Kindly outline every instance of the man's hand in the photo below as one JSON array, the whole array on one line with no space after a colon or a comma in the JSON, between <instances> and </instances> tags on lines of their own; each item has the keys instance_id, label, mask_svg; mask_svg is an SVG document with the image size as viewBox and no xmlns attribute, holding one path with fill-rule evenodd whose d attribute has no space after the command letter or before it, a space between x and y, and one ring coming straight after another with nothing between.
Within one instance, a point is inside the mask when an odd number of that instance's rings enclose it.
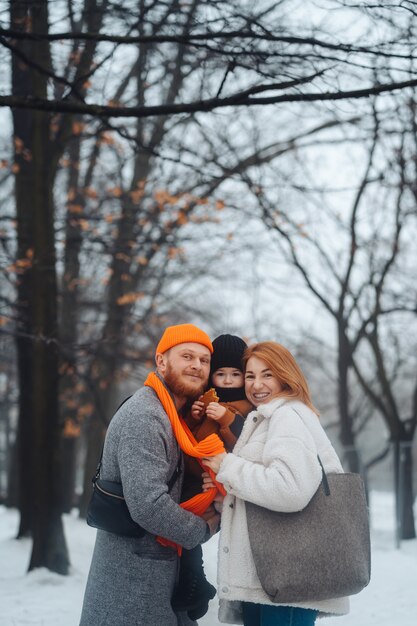
<instances>
[{"instance_id":1,"label":"man's hand","mask_svg":"<svg viewBox=\"0 0 417 626\"><path fill-rule=\"evenodd\" d=\"M210 530L210 537L212 537L217 531L219 526L220 520L220 514L215 511L214 507L211 506L210 509L213 509L214 513L212 513L210 517L206 518L205 517L206 513L207 515L207 510L206 512L202 517L204 518L208 525Z\"/></svg>"},{"instance_id":2,"label":"man's hand","mask_svg":"<svg viewBox=\"0 0 417 626\"><path fill-rule=\"evenodd\" d=\"M226 407L220 405L219 403L215 402L210 402L207 407L206 412L207 417L208 417L213 420L216 421L222 418L226 413Z\"/></svg>"},{"instance_id":3,"label":"man's hand","mask_svg":"<svg viewBox=\"0 0 417 626\"><path fill-rule=\"evenodd\" d=\"M211 503L207 509L206 510L201 516L206 522L207 520L217 513L213 505Z\"/></svg>"}]
</instances>

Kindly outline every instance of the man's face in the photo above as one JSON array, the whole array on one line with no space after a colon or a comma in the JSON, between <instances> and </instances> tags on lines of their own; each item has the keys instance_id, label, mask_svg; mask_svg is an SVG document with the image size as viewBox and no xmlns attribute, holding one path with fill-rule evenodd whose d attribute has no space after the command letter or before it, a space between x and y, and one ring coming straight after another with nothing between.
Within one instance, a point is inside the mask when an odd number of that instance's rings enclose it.
<instances>
[{"instance_id":1,"label":"man's face","mask_svg":"<svg viewBox=\"0 0 417 626\"><path fill-rule=\"evenodd\" d=\"M163 377L166 383L176 398L182 402L188 399L192 400L200 396L204 391L207 385L209 376L211 354L208 348L199 343L183 343L175 346L163 354L157 355L157 363L159 372Z\"/></svg>"}]
</instances>

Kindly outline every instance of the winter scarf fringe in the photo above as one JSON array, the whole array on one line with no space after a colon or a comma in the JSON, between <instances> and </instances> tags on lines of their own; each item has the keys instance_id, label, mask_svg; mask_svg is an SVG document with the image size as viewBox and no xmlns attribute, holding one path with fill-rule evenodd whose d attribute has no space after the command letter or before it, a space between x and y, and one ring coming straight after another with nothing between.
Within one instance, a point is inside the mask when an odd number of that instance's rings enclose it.
<instances>
[{"instance_id":1,"label":"winter scarf fringe","mask_svg":"<svg viewBox=\"0 0 417 626\"><path fill-rule=\"evenodd\" d=\"M148 376L144 384L152 388L157 395L169 419L178 444L181 449L184 453L197 459L202 467L203 465L200 459L204 457L210 457L220 453L225 452L225 447L218 435L213 433L198 443L184 421L179 415L173 401L169 393L161 381L156 374L152 372ZM201 493L180 504L182 508L196 515L202 515L213 501L218 492L225 496L226 493L221 483L217 482L215 474L210 469L205 467L204 470L208 472L215 483L216 487ZM158 536L157 539L162 545L175 547L180 555L182 551L182 547L169 540Z\"/></svg>"}]
</instances>

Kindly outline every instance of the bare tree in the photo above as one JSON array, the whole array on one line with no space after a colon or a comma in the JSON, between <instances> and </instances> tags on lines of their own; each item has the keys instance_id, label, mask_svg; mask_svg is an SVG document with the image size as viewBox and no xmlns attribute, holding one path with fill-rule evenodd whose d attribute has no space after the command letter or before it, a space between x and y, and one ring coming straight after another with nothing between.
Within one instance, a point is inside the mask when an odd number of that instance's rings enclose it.
<instances>
[{"instance_id":1,"label":"bare tree","mask_svg":"<svg viewBox=\"0 0 417 626\"><path fill-rule=\"evenodd\" d=\"M19 315L17 341L20 399L20 409L18 443L20 459L19 468L20 483L19 496L21 515L19 535L33 533L33 547L29 569L44 566L61 573L67 573L68 559L61 518L60 486L58 377L59 366L58 292L55 245L55 220L53 187L59 159L62 154L71 126L70 117L62 119L60 124L52 124L48 113L37 111L25 114L20 110L13 110L15 142L17 230L18 236L17 264L24 269L18 280L18 309ZM52 66L51 50L47 41L39 42L23 39L17 44L18 54L12 56L12 79L14 92L26 95L33 94L45 97L48 89L48 75ZM17 1L10 3L10 21L18 31L25 32L32 29L47 33L49 27L48 2L40 2L35 5ZM95 2L89 5L89 17L96 21ZM85 70L82 58L78 67Z\"/></svg>"},{"instance_id":2,"label":"bare tree","mask_svg":"<svg viewBox=\"0 0 417 626\"><path fill-rule=\"evenodd\" d=\"M293 199L289 208L281 208L279 198L269 189L263 190L258 182L247 176L245 180L260 209L260 217L269 230L277 234L276 242L290 265L294 266L306 287L334 322L337 335L338 399L340 422L340 436L352 471L361 471L361 465L357 454L356 437L363 425L363 416L355 414L352 409L352 389L358 382L375 409L385 421L397 451L404 445L404 491L396 495L401 502L402 538L414 538L412 467L411 445L416 427L415 381L398 387L399 376L407 376L414 365L410 356L400 358L398 352L405 323L416 324L415 295L408 266L411 252L409 229L415 232L416 216L413 180L409 164L410 138L413 134L408 127L390 141L380 127L379 114L373 109L373 133L368 141L368 153L363 167L364 171L351 202L349 212L344 208L327 208L321 191L321 217L313 216L313 209L295 208ZM394 348L387 339L387 329L397 339ZM404 392L410 396L410 402L404 402ZM405 318L403 323L398 326L398 316ZM304 203L309 198L303 187Z\"/></svg>"},{"instance_id":3,"label":"bare tree","mask_svg":"<svg viewBox=\"0 0 417 626\"><path fill-rule=\"evenodd\" d=\"M305 5L300 13L287 1L264 3L257 7L234 0L228 3L209 1L200 4L187 32L183 30L182 18L188 8L176 2L169 8L164 2L154 3L130 1L124 4L125 25L132 32L109 32L107 25L103 32L78 30L55 32L22 31L12 27L0 29L1 43L14 54L18 54L15 42L24 39L38 42L75 41L105 45L154 47L158 51L168 44L182 45L204 64L208 58L211 69L221 70L215 79L208 82L199 97L190 98L180 97L171 102L159 97L159 103L107 104L97 97L94 102L86 102L77 91L77 83L49 68L42 68L48 75L70 88L61 98L23 97L14 94L0 95L0 106L32 108L57 112L116 118L161 116L210 111L219 108L303 102L320 102L364 98L416 86L417 76L402 80L404 64L415 58L412 33L405 20L410 14L410 7L403 3L395 11L389 6L372 11L365 2L353 5L333 0L334 32L341 20L356 18L354 31L345 33L345 38L329 36L328 13L313 2L308 3L316 22L314 29L305 25ZM164 14L170 13L158 30L154 30L155 16L159 11ZM369 26L374 19L384 26L378 39ZM384 82L371 77L377 69L385 72ZM408 37L403 36L408 27Z\"/></svg>"},{"instance_id":4,"label":"bare tree","mask_svg":"<svg viewBox=\"0 0 417 626\"><path fill-rule=\"evenodd\" d=\"M342 124L327 115L325 102L360 100L376 94L399 92L416 85L412 27L406 37L397 23L391 23L378 41L364 31L360 37L347 32L345 41L332 37L329 23L314 28L286 21L287 0L253 7L251 3L194 0L190 3L129 0L121 6L104 0L86 0L82 3L10 1L10 24L0 27L0 42L12 65L11 93L0 96L0 106L12 107L15 138L13 172L16 184L17 244L15 271L18 298L15 310L20 398L19 430L21 534L35 533L31 567L42 565L65 573L68 562L60 517L63 504L59 491L66 476L71 494L76 436L83 427L89 440L83 510L88 496L87 485L109 415L121 365L132 353L139 364L147 363L152 339L167 320L166 307L157 307L159 289L169 281L168 270L181 255L181 235L193 219L216 219L219 189L231 191L236 177L244 177L259 200L261 196L248 174L311 141L317 132ZM346 317L354 316L349 265L344 276L337 275L341 289L339 307L332 302L328 309L340 321L341 372L346 380L353 365ZM315 117L314 129L299 118L297 130L275 140L268 132L278 118L284 123L286 102L298 113L309 102L308 118ZM255 144L242 146L236 121L254 129ZM278 230L269 206L263 203L265 220L290 245L287 229ZM149 339L133 345L127 334L135 322ZM268 129L259 141L250 111ZM343 425L346 444L353 438L347 414ZM357 203L371 181L366 173ZM57 450L66 451L62 473ZM297 223L288 215L287 223L299 234ZM354 216L349 240L354 241L356 224ZM352 125L357 113L350 110L346 117ZM57 444L62 431L66 440L62 448Z\"/></svg>"}]
</instances>

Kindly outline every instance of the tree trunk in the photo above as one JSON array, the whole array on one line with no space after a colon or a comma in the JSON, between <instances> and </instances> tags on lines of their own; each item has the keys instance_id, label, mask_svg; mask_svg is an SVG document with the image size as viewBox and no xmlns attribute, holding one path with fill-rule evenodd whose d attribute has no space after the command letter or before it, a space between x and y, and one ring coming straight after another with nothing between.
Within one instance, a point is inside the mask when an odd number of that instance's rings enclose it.
<instances>
[{"instance_id":1,"label":"tree trunk","mask_svg":"<svg viewBox=\"0 0 417 626\"><path fill-rule=\"evenodd\" d=\"M15 192L17 227L17 259L19 264L17 286L17 311L18 315L16 341L19 394L19 416L16 445L16 451L18 462L18 503L20 511L20 523L18 537L31 535L33 520L34 486L32 469L33 465L33 446L32 397L33 353L32 303L33 269L32 263L33 247L32 237L34 226L32 207L33 177L32 152L32 132L33 114L18 110L13 110L14 134ZM31 74L27 66L17 61L13 54L12 59L12 88L14 94L27 95L32 89ZM11 23L19 29L26 18L26 8L20 2L11 2ZM30 55L30 42L18 42L18 46L26 55Z\"/></svg>"},{"instance_id":2,"label":"tree trunk","mask_svg":"<svg viewBox=\"0 0 417 626\"><path fill-rule=\"evenodd\" d=\"M27 315L19 315L22 340L17 343L21 407L20 411L19 436L21 488L31 490L28 502L21 493L22 517L20 535L26 528L32 531L33 545L29 568L44 567L66 575L69 563L60 510L59 477L58 349L57 314L57 288L52 187L55 173L50 140L50 115L40 112L24 112L14 111L16 162L20 169L16 177L16 208L18 223L19 252L29 269L24 276L25 299L20 301ZM33 4L11 0L11 24L20 30L32 22L35 32L48 32L47 0ZM13 87L23 93L46 98L47 80L44 74L15 61L13 65ZM45 68L49 68L49 50L47 42L29 41L22 44L28 57ZM24 527L22 522L26 519L26 504L29 504L30 524Z\"/></svg>"},{"instance_id":3,"label":"tree trunk","mask_svg":"<svg viewBox=\"0 0 417 626\"><path fill-rule=\"evenodd\" d=\"M92 481L102 450L107 427L113 412L113 397L114 383L110 373L115 371L115 366L110 357L102 356L97 359L95 366L96 373L99 373L99 380L111 380L110 384L102 387L98 383L95 393L96 398L95 409L86 426L86 452L84 468L83 491L80 498L79 511L80 518L85 518L92 490Z\"/></svg>"},{"instance_id":4,"label":"tree trunk","mask_svg":"<svg viewBox=\"0 0 417 626\"><path fill-rule=\"evenodd\" d=\"M69 162L68 193L68 201L66 221L66 241L64 259L64 271L61 286L60 335L64 349L62 356L62 373L60 381L60 399L61 421L64 428L66 423L71 423L73 430L79 428L78 419L78 410L83 400L81 391L76 391L79 382L75 371L76 355L73 347L77 344L78 338L77 317L79 313L79 292L81 237L79 221L79 216L71 210L73 206L84 206L84 197L79 188L80 136L75 136L71 141L68 152ZM69 512L74 504L75 492L76 458L76 441L74 437L68 437L64 434L61 441L62 458L61 469L61 484L62 512Z\"/></svg>"},{"instance_id":5,"label":"tree trunk","mask_svg":"<svg viewBox=\"0 0 417 626\"><path fill-rule=\"evenodd\" d=\"M344 322L338 318L338 401L341 430L340 435L347 466L351 472L360 472L361 469L359 456L356 448L355 439L352 427L352 419L350 414L349 401L349 383L348 378L351 359L351 355L349 343L345 333Z\"/></svg>"},{"instance_id":6,"label":"tree trunk","mask_svg":"<svg viewBox=\"0 0 417 626\"><path fill-rule=\"evenodd\" d=\"M402 528L401 539L412 539L416 538L415 523L413 509L414 501L413 478L413 459L411 442L407 441L402 449L401 454L403 466L403 479L402 516Z\"/></svg>"},{"instance_id":7,"label":"tree trunk","mask_svg":"<svg viewBox=\"0 0 417 626\"><path fill-rule=\"evenodd\" d=\"M67 573L68 563L67 549L64 538L61 516L59 486L60 469L59 448L59 435L58 371L59 365L57 309L57 287L52 189L53 180L49 173L49 156L47 151L49 131L49 116L37 112L34 116L34 134L33 153L35 170L32 208L35 219L34 237L33 306L35 339L33 360L34 366L32 396L32 404L34 431L33 450L34 455L35 511L33 530L33 549L29 569L43 566L60 573Z\"/></svg>"},{"instance_id":8,"label":"tree trunk","mask_svg":"<svg viewBox=\"0 0 417 626\"><path fill-rule=\"evenodd\" d=\"M9 451L8 474L7 487L7 496L5 502L5 506L11 508L20 508L19 491L19 469L18 454L17 437L15 443L11 447Z\"/></svg>"},{"instance_id":9,"label":"tree trunk","mask_svg":"<svg viewBox=\"0 0 417 626\"><path fill-rule=\"evenodd\" d=\"M397 539L400 540L414 539L416 537L413 508L414 501L413 486L413 475L412 442L408 441L394 441L394 465L395 487L395 503L397 530Z\"/></svg>"},{"instance_id":10,"label":"tree trunk","mask_svg":"<svg viewBox=\"0 0 417 626\"><path fill-rule=\"evenodd\" d=\"M106 430L103 422L95 411L90 418L86 430L86 452L84 468L83 490L80 497L79 506L79 515L82 519L86 517L88 506L92 491L92 478L95 473L102 449Z\"/></svg>"},{"instance_id":11,"label":"tree trunk","mask_svg":"<svg viewBox=\"0 0 417 626\"><path fill-rule=\"evenodd\" d=\"M75 492L76 472L76 466L77 438L71 437L61 437L60 448L61 468L60 493L61 511L64 513L69 513L73 507L77 505Z\"/></svg>"}]
</instances>

